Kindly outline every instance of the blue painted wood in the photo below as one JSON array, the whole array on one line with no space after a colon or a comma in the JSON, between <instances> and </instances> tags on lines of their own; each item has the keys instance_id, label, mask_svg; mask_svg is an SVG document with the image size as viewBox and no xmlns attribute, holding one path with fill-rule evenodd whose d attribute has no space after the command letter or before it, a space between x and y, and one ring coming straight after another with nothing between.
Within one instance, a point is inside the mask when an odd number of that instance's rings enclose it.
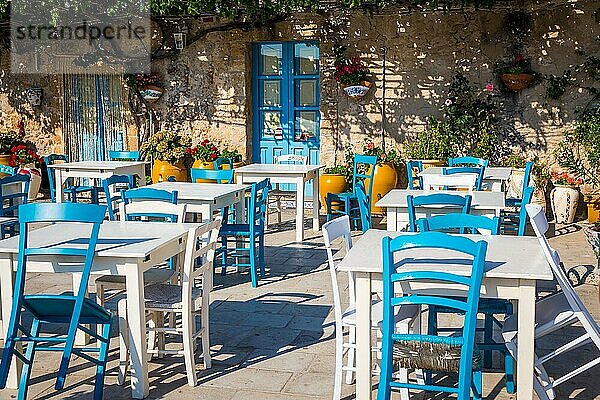
<instances>
[{"instance_id":1,"label":"blue painted wood","mask_svg":"<svg viewBox=\"0 0 600 400\"><path fill-rule=\"evenodd\" d=\"M191 168L190 171L191 181L196 183L198 179L204 179L214 181L214 183L218 183L229 184L233 183L234 175L234 170L232 169L225 170L219 169L211 170L205 169Z\"/></svg>"},{"instance_id":2,"label":"blue painted wood","mask_svg":"<svg viewBox=\"0 0 600 400\"><path fill-rule=\"evenodd\" d=\"M474 190L482 190L483 179L485 172L485 166L478 167L452 167L448 168L444 167L443 169L443 175L448 175L466 173L473 173L478 175L475 186Z\"/></svg>"},{"instance_id":3,"label":"blue painted wood","mask_svg":"<svg viewBox=\"0 0 600 400\"><path fill-rule=\"evenodd\" d=\"M383 239L383 294L382 351L381 372L377 400L389 400L392 388L409 388L439 392L457 392L459 400L471 399L471 389L474 388L474 398L480 399L481 395L478 371L473 371L473 357L478 304L487 248L487 243L483 241L476 242L464 237L459 237L437 232L426 232L415 235L398 237L394 239L387 237ZM400 340L422 343L436 343L460 346L460 365L458 373L458 388L452 388L447 386L410 384L394 381L393 352L395 342ZM399 334L395 332L395 322L396 306L405 304L440 305L456 308L464 313L463 329L453 337L417 334ZM472 260L471 276L468 277L434 271L424 271L421 265L418 271L407 271L397 272L394 259L403 259L402 252L416 249L434 249L453 250L449 257L455 258L458 251ZM404 282L420 281L439 282L440 286L454 283L463 285L468 293L464 301L449 297L428 295L417 293L406 293L398 298L395 285ZM405 259L417 261L413 253ZM402 267L406 270L409 264Z\"/></svg>"},{"instance_id":4,"label":"blue painted wood","mask_svg":"<svg viewBox=\"0 0 600 400\"><path fill-rule=\"evenodd\" d=\"M423 187L422 177L420 176L414 177L414 172L417 171L419 173L423 171L423 165L422 161L418 160L409 160L406 165L408 189L413 190L418 189L422 189ZM417 185L414 184L417 183Z\"/></svg>"},{"instance_id":5,"label":"blue painted wood","mask_svg":"<svg viewBox=\"0 0 600 400\"><path fill-rule=\"evenodd\" d=\"M109 220L114 221L118 211L118 204L122 197L122 192L134 188L134 176L130 175L114 175L110 177L102 180L102 186L105 193ZM111 196L110 188L114 185L113 195Z\"/></svg>"},{"instance_id":6,"label":"blue painted wood","mask_svg":"<svg viewBox=\"0 0 600 400\"><path fill-rule=\"evenodd\" d=\"M372 225L371 214L371 206L370 199L367 195L363 182L358 182L356 186L356 192L361 222L361 225L363 233L370 229Z\"/></svg>"},{"instance_id":7,"label":"blue painted wood","mask_svg":"<svg viewBox=\"0 0 600 400\"><path fill-rule=\"evenodd\" d=\"M448 164L450 167L457 166L481 166L488 167L490 161L480 158L470 156L466 156L462 157L450 158L448 160Z\"/></svg>"},{"instance_id":8,"label":"blue painted wood","mask_svg":"<svg viewBox=\"0 0 600 400\"><path fill-rule=\"evenodd\" d=\"M217 170L221 170L223 169L223 165L228 165L229 169L232 170L233 168L233 160L230 158L222 157L218 157L214 162L214 169Z\"/></svg>"},{"instance_id":9,"label":"blue painted wood","mask_svg":"<svg viewBox=\"0 0 600 400\"><path fill-rule=\"evenodd\" d=\"M454 230L458 230L462 233L470 233L477 234L479 229L489 230L491 235L496 235L500 233L500 219L497 217L489 218L485 216L481 216L461 213L452 213L444 215L434 216L417 220L418 227L420 232Z\"/></svg>"},{"instance_id":10,"label":"blue painted wood","mask_svg":"<svg viewBox=\"0 0 600 400\"><path fill-rule=\"evenodd\" d=\"M26 399L32 365L36 351L62 351L62 356L55 387L58 391L63 388L72 353L78 355L96 364L96 377L93 400L102 400L104 375L110 337L112 314L85 296L87 289L100 227L106 212L106 207L92 204L54 203L23 204L19 211L20 230L18 264L15 280L12 309L0 365L0 389L5 388L9 370L14 355L24 362L19 390L19 399ZM54 255L68 258L75 257L84 261L78 293L72 295L57 295L47 294L25 295L24 291L28 260L31 255ZM28 225L41 222L62 223L77 222L91 225L90 235L84 242L84 248L72 249L34 248L29 243ZM74 348L75 337L77 330L82 329L81 323L90 323L104 326L101 336L88 329L83 331L94 336L101 347ZM40 335L39 329L40 323L49 324L57 323L68 324L67 336L46 338ZM34 317L28 333L22 321L23 309ZM14 347L17 342L27 343L25 352L21 353ZM52 344L60 344L63 346L37 346L41 342ZM98 359L83 353L94 352L98 353Z\"/></svg>"},{"instance_id":11,"label":"blue painted wood","mask_svg":"<svg viewBox=\"0 0 600 400\"><path fill-rule=\"evenodd\" d=\"M163 190L145 187L141 187L124 191L121 192L121 199L126 205L136 201L159 201L168 203L177 204L178 194L176 190L171 192ZM177 222L177 215L160 212L128 212L126 218L130 221L137 221L147 219L154 221L173 222Z\"/></svg>"},{"instance_id":12,"label":"blue painted wood","mask_svg":"<svg viewBox=\"0 0 600 400\"><path fill-rule=\"evenodd\" d=\"M112 150L108 152L109 160L113 161L116 160L139 161L141 156L139 151L118 151Z\"/></svg>"},{"instance_id":13,"label":"blue painted wood","mask_svg":"<svg viewBox=\"0 0 600 400\"><path fill-rule=\"evenodd\" d=\"M17 168L6 165L1 165L0 163L0 174L2 174L15 175L17 172Z\"/></svg>"},{"instance_id":14,"label":"blue painted wood","mask_svg":"<svg viewBox=\"0 0 600 400\"><path fill-rule=\"evenodd\" d=\"M462 196L443 193L436 193L436 194L416 196L410 195L407 196L407 206L409 217L409 230L415 233L417 228L416 221L416 212L415 208L429 205L450 206L462 207L462 214L469 214L472 199L471 195Z\"/></svg>"},{"instance_id":15,"label":"blue painted wood","mask_svg":"<svg viewBox=\"0 0 600 400\"><path fill-rule=\"evenodd\" d=\"M264 249L264 240L265 222L268 200L268 193L271 188L270 180L266 179L260 182L252 184L250 197L248 202L247 219L248 223L238 224L233 224L227 223L223 224L218 235L221 239L221 246L216 253L221 255L220 260L221 272L224 276L226 272L226 267L230 266L250 268L251 281L253 287L257 287L258 283L258 273L263 278L265 272ZM247 239L243 247L228 248L229 240L235 243L241 238ZM245 263L240 262L240 258L235 256L241 252L247 253L249 258L249 262Z\"/></svg>"},{"instance_id":16,"label":"blue painted wood","mask_svg":"<svg viewBox=\"0 0 600 400\"><path fill-rule=\"evenodd\" d=\"M517 212L505 211L502 212L502 225L501 227L503 232L511 231L515 231L518 236L523 236L525 235L527 220L528 220L525 206L531 202L535 188L533 187L526 187L523 192L523 197L519 203Z\"/></svg>"},{"instance_id":17,"label":"blue painted wood","mask_svg":"<svg viewBox=\"0 0 600 400\"><path fill-rule=\"evenodd\" d=\"M71 202L76 203L78 193L90 192L92 204L98 204L98 188L93 186L81 185L74 185L73 180L69 178L65 184L64 192L70 200ZM68 156L64 154L51 154L44 157L44 161L47 166L55 164L56 161L69 162ZM56 202L55 183L54 171L50 168L47 168L50 189L51 199L52 202Z\"/></svg>"},{"instance_id":18,"label":"blue painted wood","mask_svg":"<svg viewBox=\"0 0 600 400\"><path fill-rule=\"evenodd\" d=\"M5 217L14 217L18 216L18 209L21 204L26 204L28 201L28 196L30 181L30 175L26 174L21 175L10 175L0 179L0 216ZM0 226L0 230L3 239L6 235L13 236L18 232L17 230L18 222L5 222ZM16 183L21 189L15 191L14 187ZM11 190L6 190L6 186L11 186Z\"/></svg>"}]
</instances>

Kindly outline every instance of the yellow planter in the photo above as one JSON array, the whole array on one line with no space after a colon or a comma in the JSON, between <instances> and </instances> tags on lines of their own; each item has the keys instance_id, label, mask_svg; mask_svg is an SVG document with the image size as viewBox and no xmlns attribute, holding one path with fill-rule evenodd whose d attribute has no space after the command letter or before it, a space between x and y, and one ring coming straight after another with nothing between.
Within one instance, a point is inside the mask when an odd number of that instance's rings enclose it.
<instances>
[{"instance_id":1,"label":"yellow planter","mask_svg":"<svg viewBox=\"0 0 600 400\"><path fill-rule=\"evenodd\" d=\"M600 218L600 194L589 194L584 197L587 205L588 215L588 223L596 223Z\"/></svg>"},{"instance_id":2,"label":"yellow planter","mask_svg":"<svg viewBox=\"0 0 600 400\"><path fill-rule=\"evenodd\" d=\"M372 213L381 214L385 214L385 209L379 207L375 207L376 203L389 192L396 187L398 176L396 168L391 163L385 163L381 164L376 164L373 182L371 208ZM368 188L370 183L368 179L365 182L365 188Z\"/></svg>"},{"instance_id":3,"label":"yellow planter","mask_svg":"<svg viewBox=\"0 0 600 400\"><path fill-rule=\"evenodd\" d=\"M188 171L182 159L175 164L172 164L166 161L158 160L154 160L152 168L152 179L154 183L161 181L166 181L170 176L174 177L176 181L188 181Z\"/></svg>"},{"instance_id":4,"label":"yellow planter","mask_svg":"<svg viewBox=\"0 0 600 400\"><path fill-rule=\"evenodd\" d=\"M4 165L9 166L9 164L12 158L12 154L0 154L0 165ZM8 174L6 174L0 173L0 178L3 177L8 176Z\"/></svg>"},{"instance_id":5,"label":"yellow planter","mask_svg":"<svg viewBox=\"0 0 600 400\"><path fill-rule=\"evenodd\" d=\"M214 163L212 162L204 162L200 160L195 160L192 166L192 168L199 169L204 169L213 170L214 168ZM214 183L216 182L211 180L205 179L197 179L196 182L199 183Z\"/></svg>"},{"instance_id":6,"label":"yellow planter","mask_svg":"<svg viewBox=\"0 0 600 400\"><path fill-rule=\"evenodd\" d=\"M424 169L431 167L442 167L446 165L448 160L444 159L428 159L426 160L416 160L422 162L423 168Z\"/></svg>"},{"instance_id":7,"label":"yellow planter","mask_svg":"<svg viewBox=\"0 0 600 400\"><path fill-rule=\"evenodd\" d=\"M332 193L337 194L345 192L347 189L347 183L344 175L338 174L327 174L323 173L319 178L319 194L321 202L322 207L324 207L326 212L328 211L326 205L326 198L328 193ZM334 209L339 209L339 207L334 206Z\"/></svg>"}]
</instances>

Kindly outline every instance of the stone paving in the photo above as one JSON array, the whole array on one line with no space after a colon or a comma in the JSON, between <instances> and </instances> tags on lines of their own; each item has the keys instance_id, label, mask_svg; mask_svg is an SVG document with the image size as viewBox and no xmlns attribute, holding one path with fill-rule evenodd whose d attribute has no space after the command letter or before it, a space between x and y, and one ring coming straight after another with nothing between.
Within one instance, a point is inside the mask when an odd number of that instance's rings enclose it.
<instances>
[{"instance_id":1,"label":"stone paving","mask_svg":"<svg viewBox=\"0 0 600 400\"><path fill-rule=\"evenodd\" d=\"M330 399L333 385L334 339L331 283L320 233L308 230L308 240L302 244L295 244L290 213L287 221L270 229L266 239L267 278L261 280L258 288L251 288L248 274L230 271L226 276L216 275L211 308L211 338L213 366L209 371L198 365L199 383L197 387L188 387L182 358L168 357L153 360L150 366L150 399L271 400L305 400ZM40 353L35 365L29 399L91 399L93 369L75 356L65 390L57 393L53 387L59 354ZM582 277L597 263L577 225L556 230L551 242L560 251L566 267L577 272L574 277ZM558 394L559 399L600 399L600 383L594 379L600 371L595 368L562 386ZM116 374L118 342L113 338L105 387L105 399L130 399L129 378L124 386L117 386ZM63 277L36 273L28 278L28 292L61 292L69 289ZM488 399L506 400L516 398L505 393L499 362L496 369L484 373L484 393ZM600 317L597 286L582 284L577 289L593 314ZM597 356L590 345L550 366L550 371L558 371L582 358ZM571 331L540 341L539 346L549 348L569 339ZM343 398L353 399L354 385L343 385ZM16 391L2 390L0 399L16 398ZM347 281L342 277L342 287L347 287Z\"/></svg>"}]
</instances>

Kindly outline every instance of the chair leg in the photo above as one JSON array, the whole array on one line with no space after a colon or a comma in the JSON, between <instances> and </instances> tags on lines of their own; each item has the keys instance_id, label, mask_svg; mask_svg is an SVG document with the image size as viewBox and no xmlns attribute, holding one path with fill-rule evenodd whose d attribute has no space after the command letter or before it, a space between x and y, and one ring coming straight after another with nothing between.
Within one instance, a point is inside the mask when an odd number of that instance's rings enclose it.
<instances>
[{"instance_id":1,"label":"chair leg","mask_svg":"<svg viewBox=\"0 0 600 400\"><path fill-rule=\"evenodd\" d=\"M118 303L119 338L119 357L118 380L118 385L123 385L125 381L125 377L127 372L127 367L129 362L128 358L129 339L127 317L127 303L125 299L121 299Z\"/></svg>"},{"instance_id":2,"label":"chair leg","mask_svg":"<svg viewBox=\"0 0 600 400\"><path fill-rule=\"evenodd\" d=\"M481 370L475 370L477 371L473 371L472 381L472 385L473 399L476 400L481 400L482 398L482 374Z\"/></svg>"},{"instance_id":3,"label":"chair leg","mask_svg":"<svg viewBox=\"0 0 600 400\"><path fill-rule=\"evenodd\" d=\"M264 244L264 234L262 234L258 236L259 242L259 260L260 274L261 278L264 278L265 274L265 265Z\"/></svg>"},{"instance_id":4,"label":"chair leg","mask_svg":"<svg viewBox=\"0 0 600 400\"><path fill-rule=\"evenodd\" d=\"M103 396L104 381L106 365L110 341L110 336L111 324L107 322L104 326L100 348L99 355L98 364L96 368L96 372L94 392L94 400L102 400Z\"/></svg>"},{"instance_id":5,"label":"chair leg","mask_svg":"<svg viewBox=\"0 0 600 400\"><path fill-rule=\"evenodd\" d=\"M165 356L161 351L165 349L165 332L156 332L157 340L158 358L161 359ZM155 312L155 318L156 328L164 328L164 313L159 311ZM174 317L174 313L169 313L169 326L174 327L170 324L175 324Z\"/></svg>"},{"instance_id":6,"label":"chair leg","mask_svg":"<svg viewBox=\"0 0 600 400\"><path fill-rule=\"evenodd\" d=\"M484 316L484 343L489 344L493 343L493 316L486 314ZM492 350L484 350L483 355L483 362L484 368L492 368Z\"/></svg>"},{"instance_id":7,"label":"chair leg","mask_svg":"<svg viewBox=\"0 0 600 400\"><path fill-rule=\"evenodd\" d=\"M257 276L256 263L257 259L256 254L256 244L255 239L251 237L248 244L249 246L249 260L251 277L252 283L252 287L257 287L258 282Z\"/></svg>"},{"instance_id":8,"label":"chair leg","mask_svg":"<svg viewBox=\"0 0 600 400\"><path fill-rule=\"evenodd\" d=\"M184 357L188 381L188 385L193 387L197 385L197 379L195 365L195 359L194 354L195 344L193 339L193 335L195 330L195 323L193 315L189 312L182 314L183 342Z\"/></svg>"},{"instance_id":9,"label":"chair leg","mask_svg":"<svg viewBox=\"0 0 600 400\"><path fill-rule=\"evenodd\" d=\"M506 349L504 353L505 373L506 387L507 393L512 394L516 392L515 384L515 380L514 369L515 367L513 358Z\"/></svg>"},{"instance_id":10,"label":"chair leg","mask_svg":"<svg viewBox=\"0 0 600 400\"><path fill-rule=\"evenodd\" d=\"M210 351L210 333L209 328L210 324L209 315L209 305L207 300L206 303L202 305L201 316L201 324L203 331L201 336L202 344L202 355L205 369L209 369L212 365Z\"/></svg>"},{"instance_id":11,"label":"chair leg","mask_svg":"<svg viewBox=\"0 0 600 400\"><path fill-rule=\"evenodd\" d=\"M223 236L221 239L221 247L222 251L221 258L221 274L223 277L226 273L227 259L227 248L228 242L227 237Z\"/></svg>"},{"instance_id":12,"label":"chair leg","mask_svg":"<svg viewBox=\"0 0 600 400\"><path fill-rule=\"evenodd\" d=\"M332 200L328 195L326 198L326 204L327 218L327 222L329 222L331 220L332 216Z\"/></svg>"},{"instance_id":13,"label":"chair leg","mask_svg":"<svg viewBox=\"0 0 600 400\"><path fill-rule=\"evenodd\" d=\"M105 306L105 289L103 284L101 283L97 283L96 286L96 303L102 307L104 308ZM102 335L103 326L101 325L97 325L96 329L98 335Z\"/></svg>"},{"instance_id":14,"label":"chair leg","mask_svg":"<svg viewBox=\"0 0 600 400\"><path fill-rule=\"evenodd\" d=\"M29 388L28 382L31 374L32 366L34 360L35 350L37 343L33 341L28 343L27 348L25 354L25 358L29 361L23 364L23 368L21 373L18 396L18 400L25 400L27 397L28 388ZM32 324L30 331L30 336L35 337L39 334L39 327L40 323L39 320L34 318Z\"/></svg>"},{"instance_id":15,"label":"chair leg","mask_svg":"<svg viewBox=\"0 0 600 400\"><path fill-rule=\"evenodd\" d=\"M347 366L353 368L355 365L354 361L355 355L355 348L350 347L348 350L348 355ZM356 345L356 327L352 325L349 329L349 344ZM352 384L354 379L353 375L353 371L349 370L346 373L346 384Z\"/></svg>"},{"instance_id":16,"label":"chair leg","mask_svg":"<svg viewBox=\"0 0 600 400\"><path fill-rule=\"evenodd\" d=\"M341 396L341 389L343 369L343 328L340 320L340 324L336 322L335 328L336 352L336 359L335 372L334 385L333 400L340 400Z\"/></svg>"},{"instance_id":17,"label":"chair leg","mask_svg":"<svg viewBox=\"0 0 600 400\"><path fill-rule=\"evenodd\" d=\"M150 329L148 332L148 338L147 349L149 353L148 360L151 361L155 354L149 352L156 348L157 337L157 333L155 329L157 326L156 318L157 320L157 312L151 312L151 318L148 322L148 326Z\"/></svg>"},{"instance_id":18,"label":"chair leg","mask_svg":"<svg viewBox=\"0 0 600 400\"><path fill-rule=\"evenodd\" d=\"M276 204L277 215L278 219L278 223L281 223L282 219L281 198L279 197L277 197Z\"/></svg>"}]
</instances>

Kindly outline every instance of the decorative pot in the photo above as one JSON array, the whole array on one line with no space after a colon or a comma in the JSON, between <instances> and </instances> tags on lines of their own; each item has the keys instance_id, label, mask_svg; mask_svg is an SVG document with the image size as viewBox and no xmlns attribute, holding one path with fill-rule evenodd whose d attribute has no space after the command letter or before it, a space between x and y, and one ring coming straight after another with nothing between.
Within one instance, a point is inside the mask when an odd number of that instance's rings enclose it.
<instances>
[{"instance_id":1,"label":"decorative pot","mask_svg":"<svg viewBox=\"0 0 600 400\"><path fill-rule=\"evenodd\" d=\"M0 165L10 165L10 163L12 159L12 154L0 154Z\"/></svg>"},{"instance_id":2,"label":"decorative pot","mask_svg":"<svg viewBox=\"0 0 600 400\"><path fill-rule=\"evenodd\" d=\"M213 170L214 168L214 163L212 162L205 162L201 160L195 160L193 164L192 163L192 168L198 169L202 169ZM215 181L210 180L206 179L197 179L196 182L199 183L214 183Z\"/></svg>"},{"instance_id":3,"label":"decorative pot","mask_svg":"<svg viewBox=\"0 0 600 400\"><path fill-rule=\"evenodd\" d=\"M373 181L371 204L371 213L384 214L386 209L374 206L378 201L389 192L396 187L398 176L397 170L392 163L383 163L375 165L375 171ZM365 182L365 187L368 189L369 181L368 178Z\"/></svg>"},{"instance_id":4,"label":"decorative pot","mask_svg":"<svg viewBox=\"0 0 600 400\"><path fill-rule=\"evenodd\" d=\"M372 83L367 81L363 81L358 85L343 85L342 87L345 93L351 98L355 100L359 100L363 98L369 91Z\"/></svg>"},{"instance_id":5,"label":"decorative pot","mask_svg":"<svg viewBox=\"0 0 600 400\"><path fill-rule=\"evenodd\" d=\"M42 101L42 95L43 91L42 88L38 87L33 87L26 89L26 96L29 103L32 107L36 107L41 105Z\"/></svg>"},{"instance_id":6,"label":"decorative pot","mask_svg":"<svg viewBox=\"0 0 600 400\"><path fill-rule=\"evenodd\" d=\"M500 78L504 84L507 88L513 91L520 91L529 87L534 80L534 76L530 74L522 73L524 74L501 74Z\"/></svg>"},{"instance_id":7,"label":"decorative pot","mask_svg":"<svg viewBox=\"0 0 600 400\"><path fill-rule=\"evenodd\" d=\"M525 169L512 168L511 174L508 181L506 197L509 198L522 198L523 192L523 185Z\"/></svg>"},{"instance_id":8,"label":"decorative pot","mask_svg":"<svg viewBox=\"0 0 600 400\"><path fill-rule=\"evenodd\" d=\"M584 231L585 235L588 242L596 256L599 264L600 264L600 231L592 229L593 228L589 226L585 226Z\"/></svg>"},{"instance_id":9,"label":"decorative pot","mask_svg":"<svg viewBox=\"0 0 600 400\"><path fill-rule=\"evenodd\" d=\"M183 160L179 160L176 164L172 164L166 161L160 160L154 160L152 168L152 179L154 183L162 181L167 181L169 177L173 177L177 181L188 181L188 172Z\"/></svg>"},{"instance_id":10,"label":"decorative pot","mask_svg":"<svg viewBox=\"0 0 600 400\"><path fill-rule=\"evenodd\" d=\"M348 186L344 175L340 174L330 174L322 173L319 178L319 194L321 202L322 207L324 207L327 213L326 198L328 193L338 194L342 193L346 191ZM341 207L338 206L332 207L337 210Z\"/></svg>"},{"instance_id":11,"label":"decorative pot","mask_svg":"<svg viewBox=\"0 0 600 400\"><path fill-rule=\"evenodd\" d=\"M142 87L139 91L140 94L143 99L148 102L153 103L159 100L160 98L163 94L165 90L162 88L152 85L147 85Z\"/></svg>"},{"instance_id":12,"label":"decorative pot","mask_svg":"<svg viewBox=\"0 0 600 400\"><path fill-rule=\"evenodd\" d=\"M534 191L532 196L531 203L540 205L544 211L545 212L546 212L547 206L546 197L546 193L544 189L542 188L538 188L536 187Z\"/></svg>"},{"instance_id":13,"label":"decorative pot","mask_svg":"<svg viewBox=\"0 0 600 400\"><path fill-rule=\"evenodd\" d=\"M600 193L596 193L592 194L586 194L584 197L587 205L588 217L588 222L593 223L597 222L600 218Z\"/></svg>"},{"instance_id":14,"label":"decorative pot","mask_svg":"<svg viewBox=\"0 0 600 400\"><path fill-rule=\"evenodd\" d=\"M563 224L568 223L572 223L574 220L579 198L579 191L574 186L564 185L555 185L554 189L551 191L550 195L552 210L555 218L555 222Z\"/></svg>"},{"instance_id":15,"label":"decorative pot","mask_svg":"<svg viewBox=\"0 0 600 400\"><path fill-rule=\"evenodd\" d=\"M33 164L30 164L19 167L18 174L30 175L30 180L28 194L28 201L32 201L36 200L39 192L42 180L41 170Z\"/></svg>"}]
</instances>

